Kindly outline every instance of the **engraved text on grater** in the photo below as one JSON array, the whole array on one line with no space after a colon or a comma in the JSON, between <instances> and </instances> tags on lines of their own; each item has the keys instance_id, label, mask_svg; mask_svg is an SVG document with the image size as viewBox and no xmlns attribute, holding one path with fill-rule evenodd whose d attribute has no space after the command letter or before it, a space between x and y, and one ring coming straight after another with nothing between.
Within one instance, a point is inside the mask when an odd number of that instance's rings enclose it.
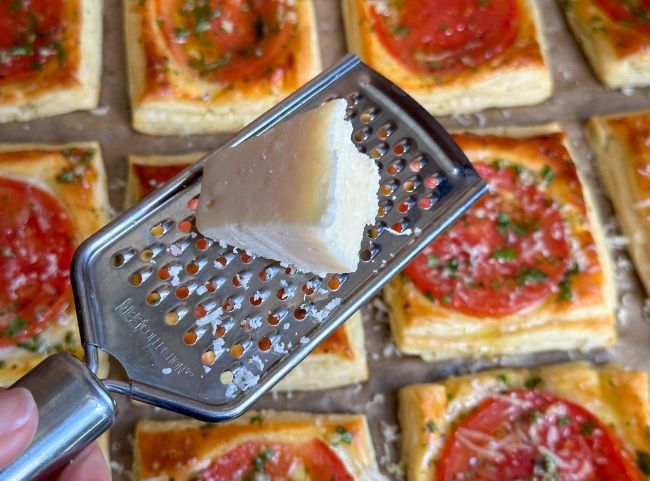
<instances>
[{"instance_id":1,"label":"engraved text on grater","mask_svg":"<svg viewBox=\"0 0 650 481\"><path fill-rule=\"evenodd\" d=\"M166 341L156 333L150 324L150 320L136 309L131 298L127 298L114 309L120 318L129 325L133 332L140 335L145 338L147 347L151 347L156 352L165 360L173 372L193 377L194 373L191 368L186 366L167 345Z\"/></svg>"}]
</instances>

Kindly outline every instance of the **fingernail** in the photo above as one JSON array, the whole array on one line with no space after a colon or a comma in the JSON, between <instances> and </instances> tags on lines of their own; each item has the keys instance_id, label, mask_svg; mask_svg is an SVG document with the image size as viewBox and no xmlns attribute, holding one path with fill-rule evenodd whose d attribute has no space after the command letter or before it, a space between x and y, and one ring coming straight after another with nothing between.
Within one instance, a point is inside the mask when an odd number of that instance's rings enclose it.
<instances>
[{"instance_id":1,"label":"fingernail","mask_svg":"<svg viewBox=\"0 0 650 481\"><path fill-rule=\"evenodd\" d=\"M15 388L4 391L0 391L0 432L10 432L19 428L27 423L34 409L34 401L30 392L23 388Z\"/></svg>"}]
</instances>

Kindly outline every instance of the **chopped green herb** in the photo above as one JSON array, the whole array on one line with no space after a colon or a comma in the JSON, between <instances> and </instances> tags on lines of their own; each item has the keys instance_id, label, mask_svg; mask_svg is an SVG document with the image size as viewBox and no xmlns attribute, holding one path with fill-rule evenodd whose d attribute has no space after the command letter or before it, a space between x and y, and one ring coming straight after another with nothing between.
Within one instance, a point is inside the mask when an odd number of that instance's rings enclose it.
<instances>
[{"instance_id":1,"label":"chopped green herb","mask_svg":"<svg viewBox=\"0 0 650 481\"><path fill-rule=\"evenodd\" d=\"M73 170L64 170L64 171L57 175L56 178L57 182L64 183L71 183L75 181L76 176Z\"/></svg>"},{"instance_id":2,"label":"chopped green herb","mask_svg":"<svg viewBox=\"0 0 650 481\"><path fill-rule=\"evenodd\" d=\"M571 281L571 277L579 273L579 269L577 265L574 265L566 271L563 278L560 282L559 287L560 289L557 297L557 301L568 301L572 299L573 295Z\"/></svg>"},{"instance_id":3,"label":"chopped green herb","mask_svg":"<svg viewBox=\"0 0 650 481\"><path fill-rule=\"evenodd\" d=\"M581 424L580 430L580 434L589 436L593 434L594 429L597 427L596 424L593 419L589 419Z\"/></svg>"},{"instance_id":4,"label":"chopped green herb","mask_svg":"<svg viewBox=\"0 0 650 481\"><path fill-rule=\"evenodd\" d=\"M186 28L176 28L175 33L175 39L177 43L185 43L190 34L190 31Z\"/></svg>"},{"instance_id":5,"label":"chopped green herb","mask_svg":"<svg viewBox=\"0 0 650 481\"><path fill-rule=\"evenodd\" d=\"M529 416L530 420L531 423L534 424L538 422L542 417L539 412L535 411L531 411Z\"/></svg>"},{"instance_id":6,"label":"chopped green herb","mask_svg":"<svg viewBox=\"0 0 650 481\"><path fill-rule=\"evenodd\" d=\"M650 475L650 453L642 450L637 450L636 452L637 464L640 470L646 475Z\"/></svg>"},{"instance_id":7,"label":"chopped green herb","mask_svg":"<svg viewBox=\"0 0 650 481\"><path fill-rule=\"evenodd\" d=\"M595 16L590 17L587 23L590 30L594 33L601 32L605 32L606 28L604 27L604 23L603 18L597 15L593 15Z\"/></svg>"},{"instance_id":8,"label":"chopped green herb","mask_svg":"<svg viewBox=\"0 0 650 481\"><path fill-rule=\"evenodd\" d=\"M30 352L45 353L48 349L48 343L44 340L43 340L39 334L35 334L31 340L21 342L17 343L17 347L21 348Z\"/></svg>"},{"instance_id":9,"label":"chopped green herb","mask_svg":"<svg viewBox=\"0 0 650 481\"><path fill-rule=\"evenodd\" d=\"M496 376L496 380L502 383L507 385L508 384L508 380L506 375L504 374L499 374Z\"/></svg>"},{"instance_id":10,"label":"chopped green herb","mask_svg":"<svg viewBox=\"0 0 650 481\"><path fill-rule=\"evenodd\" d=\"M424 296L430 301L434 301L435 299L433 295L430 292L426 291L425 293L424 291Z\"/></svg>"},{"instance_id":11,"label":"chopped green herb","mask_svg":"<svg viewBox=\"0 0 650 481\"><path fill-rule=\"evenodd\" d=\"M549 277L544 272L536 268L532 267L533 268L523 268L520 272L518 277L518 281L519 285L525 285L533 283L539 283L544 281Z\"/></svg>"},{"instance_id":12,"label":"chopped green herb","mask_svg":"<svg viewBox=\"0 0 650 481\"><path fill-rule=\"evenodd\" d=\"M450 272L455 273L457 270L460 264L457 259L450 259L449 261L445 263L443 267L444 267L445 270L449 270Z\"/></svg>"},{"instance_id":13,"label":"chopped green herb","mask_svg":"<svg viewBox=\"0 0 650 481\"><path fill-rule=\"evenodd\" d=\"M434 80L437 85L442 85L444 83L444 79L441 77L435 77Z\"/></svg>"},{"instance_id":14,"label":"chopped green herb","mask_svg":"<svg viewBox=\"0 0 650 481\"><path fill-rule=\"evenodd\" d=\"M4 331L4 336L11 338L15 338L20 334L28 327L28 323L22 317L16 316L7 326Z\"/></svg>"},{"instance_id":15,"label":"chopped green herb","mask_svg":"<svg viewBox=\"0 0 650 481\"><path fill-rule=\"evenodd\" d=\"M542 381L541 377L537 376L532 376L524 381L524 386L529 389L533 389L539 386L542 382Z\"/></svg>"},{"instance_id":16,"label":"chopped green herb","mask_svg":"<svg viewBox=\"0 0 650 481\"><path fill-rule=\"evenodd\" d=\"M545 454L542 459L542 475L543 473L542 481L560 481L560 475L554 460L552 457L547 454Z\"/></svg>"},{"instance_id":17,"label":"chopped green herb","mask_svg":"<svg viewBox=\"0 0 650 481\"><path fill-rule=\"evenodd\" d=\"M434 267L438 265L439 263L439 257L429 254L425 257L427 258L427 263L428 267Z\"/></svg>"},{"instance_id":18,"label":"chopped green herb","mask_svg":"<svg viewBox=\"0 0 650 481\"><path fill-rule=\"evenodd\" d=\"M14 258L16 257L14 253L10 248L6 247L1 247L0 250L0 255L1 257L10 258Z\"/></svg>"},{"instance_id":19,"label":"chopped green herb","mask_svg":"<svg viewBox=\"0 0 650 481\"><path fill-rule=\"evenodd\" d=\"M8 52L11 56L28 56L33 55L34 51L32 46L30 45L16 45L18 46L9 47Z\"/></svg>"},{"instance_id":20,"label":"chopped green herb","mask_svg":"<svg viewBox=\"0 0 650 481\"><path fill-rule=\"evenodd\" d=\"M205 423L199 427L201 428L199 429L206 430L212 429L217 426L216 425L215 423Z\"/></svg>"},{"instance_id":21,"label":"chopped green herb","mask_svg":"<svg viewBox=\"0 0 650 481\"><path fill-rule=\"evenodd\" d=\"M489 5L491 1L492 0L477 0L477 4L480 6L482 6Z\"/></svg>"},{"instance_id":22,"label":"chopped green herb","mask_svg":"<svg viewBox=\"0 0 650 481\"><path fill-rule=\"evenodd\" d=\"M449 30L449 25L444 22L440 22L439 25L439 30L443 32L445 32Z\"/></svg>"},{"instance_id":23,"label":"chopped green herb","mask_svg":"<svg viewBox=\"0 0 650 481\"><path fill-rule=\"evenodd\" d=\"M340 438L341 441L347 444L351 444L353 439L352 434L348 431L342 426L338 426L336 429L337 434L339 434Z\"/></svg>"},{"instance_id":24,"label":"chopped green herb","mask_svg":"<svg viewBox=\"0 0 650 481\"><path fill-rule=\"evenodd\" d=\"M558 416L558 425L562 427L566 426L570 424L570 420L568 417L562 416Z\"/></svg>"},{"instance_id":25,"label":"chopped green herb","mask_svg":"<svg viewBox=\"0 0 650 481\"><path fill-rule=\"evenodd\" d=\"M263 417L260 415L254 415L256 416L252 416L250 420L250 424L254 424L261 425L263 421Z\"/></svg>"},{"instance_id":26,"label":"chopped green herb","mask_svg":"<svg viewBox=\"0 0 650 481\"><path fill-rule=\"evenodd\" d=\"M428 432L433 433L437 431L437 426L435 422L431 420L428 420L426 424L426 429Z\"/></svg>"},{"instance_id":27,"label":"chopped green herb","mask_svg":"<svg viewBox=\"0 0 650 481\"><path fill-rule=\"evenodd\" d=\"M547 164L542 168L541 173L540 173L543 180L546 184L550 184L554 178L555 174L551 167Z\"/></svg>"},{"instance_id":28,"label":"chopped green herb","mask_svg":"<svg viewBox=\"0 0 650 481\"><path fill-rule=\"evenodd\" d=\"M267 461L273 458L274 454L273 450L269 449L266 449L259 454L259 455L254 458L253 463L255 466L260 467Z\"/></svg>"},{"instance_id":29,"label":"chopped green herb","mask_svg":"<svg viewBox=\"0 0 650 481\"><path fill-rule=\"evenodd\" d=\"M451 304L451 297L452 293L451 292L441 296L440 301L444 304L448 305Z\"/></svg>"},{"instance_id":30,"label":"chopped green herb","mask_svg":"<svg viewBox=\"0 0 650 481\"><path fill-rule=\"evenodd\" d=\"M391 28L396 37L403 37L407 35L410 31L411 30L407 27L402 25L396 25Z\"/></svg>"},{"instance_id":31,"label":"chopped green herb","mask_svg":"<svg viewBox=\"0 0 650 481\"><path fill-rule=\"evenodd\" d=\"M10 8L10 10L14 12L23 9L24 5L24 0L15 0L11 3Z\"/></svg>"},{"instance_id":32,"label":"chopped green herb","mask_svg":"<svg viewBox=\"0 0 650 481\"><path fill-rule=\"evenodd\" d=\"M0 369L2 369L6 368L6 361L2 360L0 360Z\"/></svg>"},{"instance_id":33,"label":"chopped green herb","mask_svg":"<svg viewBox=\"0 0 650 481\"><path fill-rule=\"evenodd\" d=\"M65 344L69 345L73 343L74 339L74 332L72 331L67 331L64 338Z\"/></svg>"},{"instance_id":34,"label":"chopped green herb","mask_svg":"<svg viewBox=\"0 0 650 481\"><path fill-rule=\"evenodd\" d=\"M491 255L491 259L504 260L511 260L516 258L516 254L515 250L511 247L505 247L505 248L497 250Z\"/></svg>"}]
</instances>

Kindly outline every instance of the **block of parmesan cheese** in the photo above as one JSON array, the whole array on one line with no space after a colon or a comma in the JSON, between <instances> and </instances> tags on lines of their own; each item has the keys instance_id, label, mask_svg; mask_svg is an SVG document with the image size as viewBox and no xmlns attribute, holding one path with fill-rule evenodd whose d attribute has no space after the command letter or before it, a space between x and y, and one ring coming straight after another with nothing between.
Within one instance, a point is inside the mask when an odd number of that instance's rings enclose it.
<instances>
[{"instance_id":1,"label":"block of parmesan cheese","mask_svg":"<svg viewBox=\"0 0 650 481\"><path fill-rule=\"evenodd\" d=\"M222 150L208 160L204 169L199 204L196 217L197 228L203 235L255 254L291 265L304 272L323 273L356 272L365 225L374 223L378 205L379 174L374 161L357 150L351 139L352 125L345 118L346 100L338 99L326 103L317 108L294 116L269 130L232 148Z\"/></svg>"}]
</instances>

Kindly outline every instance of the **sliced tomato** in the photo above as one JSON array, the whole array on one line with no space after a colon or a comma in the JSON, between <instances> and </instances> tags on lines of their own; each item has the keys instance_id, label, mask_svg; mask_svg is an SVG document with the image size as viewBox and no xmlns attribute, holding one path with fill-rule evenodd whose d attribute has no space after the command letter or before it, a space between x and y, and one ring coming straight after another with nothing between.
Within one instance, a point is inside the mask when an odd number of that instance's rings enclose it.
<instances>
[{"instance_id":1,"label":"sliced tomato","mask_svg":"<svg viewBox=\"0 0 650 481\"><path fill-rule=\"evenodd\" d=\"M142 197L148 195L163 185L176 175L186 168L187 168L188 164L175 164L171 165L162 166L148 165L134 165L134 169L140 182L140 191Z\"/></svg>"},{"instance_id":2,"label":"sliced tomato","mask_svg":"<svg viewBox=\"0 0 650 481\"><path fill-rule=\"evenodd\" d=\"M611 19L624 25L632 28L646 35L650 35L650 0L596 0L595 3L603 10L604 10Z\"/></svg>"},{"instance_id":3,"label":"sliced tomato","mask_svg":"<svg viewBox=\"0 0 650 481\"><path fill-rule=\"evenodd\" d=\"M64 27L63 20L64 5L62 0L9 0L0 2L0 82L7 81L13 81L31 76L43 68L44 65L51 57L63 61L65 53L61 44L61 38Z\"/></svg>"},{"instance_id":4,"label":"sliced tomato","mask_svg":"<svg viewBox=\"0 0 650 481\"><path fill-rule=\"evenodd\" d=\"M622 449L620 442L601 420L582 407L571 402L537 390L515 390L487 399L458 425L447 439L436 468L436 481L472 480L477 481L527 480L534 481L562 480L581 481L640 481L642 477L629 454Z\"/></svg>"},{"instance_id":5,"label":"sliced tomato","mask_svg":"<svg viewBox=\"0 0 650 481\"><path fill-rule=\"evenodd\" d=\"M437 75L451 74L462 70L474 68L500 54L513 44L518 34L519 9L517 0L398 0L400 1L374 2L371 6L371 15L376 32L381 42L387 50L407 68L415 72Z\"/></svg>"},{"instance_id":6,"label":"sliced tomato","mask_svg":"<svg viewBox=\"0 0 650 481\"><path fill-rule=\"evenodd\" d=\"M69 271L74 249L74 230L70 220L62 205L49 193L33 185L6 178L0 178L0 263L0 346L8 345L23 341L44 329L61 314L68 305L71 297Z\"/></svg>"},{"instance_id":7,"label":"sliced tomato","mask_svg":"<svg viewBox=\"0 0 650 481\"><path fill-rule=\"evenodd\" d=\"M288 481L305 478L311 481L355 481L352 476L338 457L323 441L316 439L305 443L282 443L253 441L237 446L212 462L210 466L199 474L198 481L244 481L250 479L269 479L275 481Z\"/></svg>"},{"instance_id":8,"label":"sliced tomato","mask_svg":"<svg viewBox=\"0 0 650 481\"><path fill-rule=\"evenodd\" d=\"M570 250L566 237L562 218L556 204L544 192L526 181L532 175L513 166L492 166L476 163L477 172L490 184L490 191L445 233L441 235L422 251L404 270L422 292L432 295L434 300L459 311L481 316L511 314L545 299L561 281L569 265Z\"/></svg>"},{"instance_id":9,"label":"sliced tomato","mask_svg":"<svg viewBox=\"0 0 650 481\"><path fill-rule=\"evenodd\" d=\"M291 17L296 15L288 0L198 0L191 2L184 0L157 0L159 24L173 56L180 64L185 65L201 77L212 81L231 82L263 75L277 67L283 68L287 61L295 22Z\"/></svg>"}]
</instances>

